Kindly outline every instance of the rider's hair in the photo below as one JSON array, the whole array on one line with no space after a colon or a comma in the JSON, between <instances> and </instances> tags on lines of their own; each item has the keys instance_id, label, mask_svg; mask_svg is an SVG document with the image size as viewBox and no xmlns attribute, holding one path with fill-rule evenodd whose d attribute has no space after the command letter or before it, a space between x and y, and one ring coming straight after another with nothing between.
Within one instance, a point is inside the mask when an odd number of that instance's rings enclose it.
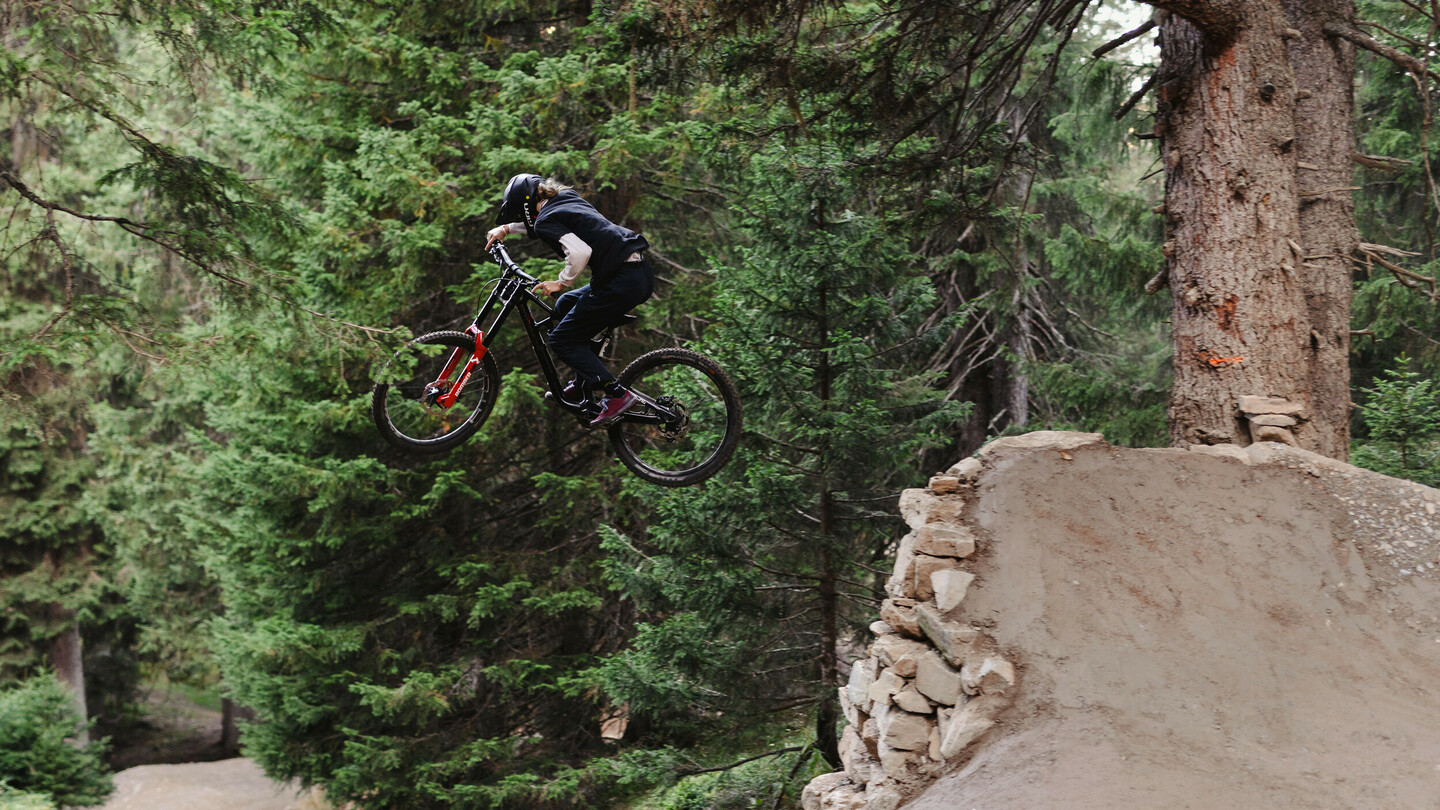
<instances>
[{"instance_id":1,"label":"rider's hair","mask_svg":"<svg viewBox=\"0 0 1440 810\"><path fill-rule=\"evenodd\" d=\"M537 201L550 199L562 192L571 190L571 186L559 182L553 179L545 179L539 184L537 192Z\"/></svg>"}]
</instances>

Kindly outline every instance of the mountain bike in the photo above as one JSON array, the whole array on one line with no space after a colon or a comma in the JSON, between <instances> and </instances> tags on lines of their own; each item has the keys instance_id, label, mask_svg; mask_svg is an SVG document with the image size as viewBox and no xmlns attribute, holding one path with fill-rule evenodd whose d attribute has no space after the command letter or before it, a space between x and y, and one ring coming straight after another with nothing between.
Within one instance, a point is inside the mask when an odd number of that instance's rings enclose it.
<instances>
[{"instance_id":1,"label":"mountain bike","mask_svg":"<svg viewBox=\"0 0 1440 810\"><path fill-rule=\"evenodd\" d=\"M508 317L517 311L548 387L547 400L585 425L599 413L599 396L577 385L579 394L566 398L547 339L556 310L533 291L539 279L524 273L498 241L488 252L503 272L471 325L464 331L436 331L416 337L393 357L372 391L372 416L381 434L393 446L415 454L440 454L457 447L477 432L492 412L501 384L499 369L490 348ZM742 418L738 393L728 374L710 358L686 348L660 348L637 357L618 376L618 382L636 395L639 402L606 428L614 452L628 469L646 481L668 487L689 486L708 479L728 462L739 440ZM591 349L599 355L611 338L613 326L592 340Z\"/></svg>"}]
</instances>

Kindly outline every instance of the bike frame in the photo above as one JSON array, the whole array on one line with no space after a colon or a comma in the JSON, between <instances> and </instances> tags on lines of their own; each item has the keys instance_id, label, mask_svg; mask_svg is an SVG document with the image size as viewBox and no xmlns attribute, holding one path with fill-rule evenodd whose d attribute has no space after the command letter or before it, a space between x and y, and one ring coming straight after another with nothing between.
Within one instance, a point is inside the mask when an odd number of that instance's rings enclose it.
<instances>
[{"instance_id":1,"label":"bike frame","mask_svg":"<svg viewBox=\"0 0 1440 810\"><path fill-rule=\"evenodd\" d=\"M555 402L563 409L577 415L583 415L583 409L564 400L558 371L529 304L534 302L546 315L553 316L554 307L540 299L532 290L540 280L525 273L510 257L503 244L497 241L489 250L489 255L504 269L501 278L465 332L476 339L476 350L471 354L454 386L434 397L434 402L447 409L454 404L475 369L483 359L500 327L511 313L518 310L528 338ZM677 417L671 409L638 391L637 398L657 411L658 415L626 414L620 421L660 424ZM457 347L452 352L440 375L430 385L429 390L440 392L466 353ZM487 329L486 320L498 305L499 309L490 320Z\"/></svg>"}]
</instances>

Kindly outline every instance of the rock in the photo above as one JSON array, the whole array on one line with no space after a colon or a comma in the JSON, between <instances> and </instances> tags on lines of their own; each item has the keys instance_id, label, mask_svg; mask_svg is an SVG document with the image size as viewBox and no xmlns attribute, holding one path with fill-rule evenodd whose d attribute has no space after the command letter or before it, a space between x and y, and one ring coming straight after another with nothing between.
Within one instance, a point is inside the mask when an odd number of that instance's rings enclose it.
<instances>
[{"instance_id":1,"label":"rock","mask_svg":"<svg viewBox=\"0 0 1440 810\"><path fill-rule=\"evenodd\" d=\"M1262 414L1248 417L1249 421L1253 425L1273 426L1287 428L1293 427L1298 424L1297 420L1290 416L1278 414Z\"/></svg>"},{"instance_id":2,"label":"rock","mask_svg":"<svg viewBox=\"0 0 1440 810\"><path fill-rule=\"evenodd\" d=\"M894 628L886 622L882 620L878 620L871 623L869 627L872 634L878 637L883 637L894 632Z\"/></svg>"},{"instance_id":3,"label":"rock","mask_svg":"<svg viewBox=\"0 0 1440 810\"><path fill-rule=\"evenodd\" d=\"M930 524L914 529L912 547L913 551L936 557L959 558L963 559L972 555L976 547L976 538L968 528L962 526L954 527Z\"/></svg>"},{"instance_id":4,"label":"rock","mask_svg":"<svg viewBox=\"0 0 1440 810\"><path fill-rule=\"evenodd\" d=\"M913 595L913 590L907 587L907 583L912 575L914 563L914 547L917 537L913 531L903 536L897 547L896 557L891 576L885 586L887 594L893 597L907 597ZM882 620L889 622L882 614Z\"/></svg>"},{"instance_id":5,"label":"rock","mask_svg":"<svg viewBox=\"0 0 1440 810\"><path fill-rule=\"evenodd\" d=\"M849 724L857 727L861 724L860 713L858 709L850 698L850 690L848 686L838 688L839 702L844 716Z\"/></svg>"},{"instance_id":6,"label":"rock","mask_svg":"<svg viewBox=\"0 0 1440 810\"><path fill-rule=\"evenodd\" d=\"M914 683L915 690L936 703L947 706L954 706L966 702L961 674L949 665L937 654L932 652L919 659Z\"/></svg>"},{"instance_id":7,"label":"rock","mask_svg":"<svg viewBox=\"0 0 1440 810\"><path fill-rule=\"evenodd\" d=\"M921 639L925 637L919 626L915 609L917 602L913 599L905 597L895 597L883 601L881 607L881 614L882 620L894 627L898 633L917 639Z\"/></svg>"},{"instance_id":8,"label":"rock","mask_svg":"<svg viewBox=\"0 0 1440 810\"><path fill-rule=\"evenodd\" d=\"M868 696L869 688L873 683L877 669L876 662L870 658L853 663L848 684L849 698L852 704L862 712L871 713L871 702Z\"/></svg>"},{"instance_id":9,"label":"rock","mask_svg":"<svg viewBox=\"0 0 1440 810\"><path fill-rule=\"evenodd\" d=\"M943 613L947 613L960 605L964 598L971 583L974 579L974 575L968 572L956 569L947 569L932 572L930 578L937 608Z\"/></svg>"},{"instance_id":10,"label":"rock","mask_svg":"<svg viewBox=\"0 0 1440 810\"><path fill-rule=\"evenodd\" d=\"M878 747L878 756L883 771L887 777L899 781L910 780L914 778L914 773L928 758L928 730L925 743L919 752L913 752L908 750L895 748L882 742Z\"/></svg>"},{"instance_id":11,"label":"rock","mask_svg":"<svg viewBox=\"0 0 1440 810\"><path fill-rule=\"evenodd\" d=\"M900 793L888 785L874 786L867 785L865 810L896 810L904 799Z\"/></svg>"},{"instance_id":12,"label":"rock","mask_svg":"<svg viewBox=\"0 0 1440 810\"><path fill-rule=\"evenodd\" d=\"M913 677L913 666L908 674L897 665L900 661L914 658L930 649L927 645L921 642L893 634L879 638L870 645L870 653L884 666L890 667L903 677Z\"/></svg>"},{"instance_id":13,"label":"rock","mask_svg":"<svg viewBox=\"0 0 1440 810\"><path fill-rule=\"evenodd\" d=\"M946 620L935 605L927 603L918 605L915 609L917 622L922 632L949 662L958 667L964 663L967 647L980 635L975 628Z\"/></svg>"},{"instance_id":14,"label":"rock","mask_svg":"<svg viewBox=\"0 0 1440 810\"><path fill-rule=\"evenodd\" d=\"M928 714L934 712L934 706L913 686L908 686L895 694L892 699L895 705L902 710L915 714Z\"/></svg>"},{"instance_id":15,"label":"rock","mask_svg":"<svg viewBox=\"0 0 1440 810\"><path fill-rule=\"evenodd\" d=\"M933 720L925 715L917 714L895 709L886 712L880 724L880 743L891 748L906 751L927 750Z\"/></svg>"},{"instance_id":16,"label":"rock","mask_svg":"<svg viewBox=\"0 0 1440 810\"><path fill-rule=\"evenodd\" d=\"M1294 436L1288 429L1274 426L1252 424L1251 431L1252 439L1256 442L1277 442L1298 447L1298 443Z\"/></svg>"},{"instance_id":17,"label":"rock","mask_svg":"<svg viewBox=\"0 0 1440 810\"><path fill-rule=\"evenodd\" d=\"M974 700L944 718L941 734L940 754L944 760L952 759L983 734L995 725L998 714L1010 704L1002 697L982 697Z\"/></svg>"},{"instance_id":18,"label":"rock","mask_svg":"<svg viewBox=\"0 0 1440 810\"><path fill-rule=\"evenodd\" d=\"M942 737L938 724L932 731L931 737L927 753L931 760L938 762L943 761L943 757L941 753L941 745Z\"/></svg>"},{"instance_id":19,"label":"rock","mask_svg":"<svg viewBox=\"0 0 1440 810\"><path fill-rule=\"evenodd\" d=\"M946 472L947 475L955 476L965 482L971 482L978 478L983 466L979 458L972 457L967 457L951 467Z\"/></svg>"},{"instance_id":20,"label":"rock","mask_svg":"<svg viewBox=\"0 0 1440 810\"><path fill-rule=\"evenodd\" d=\"M803 810L821 810L821 803L824 796L846 786L855 787L844 772L833 772L818 776L811 780L802 791L801 804Z\"/></svg>"},{"instance_id":21,"label":"rock","mask_svg":"<svg viewBox=\"0 0 1440 810\"><path fill-rule=\"evenodd\" d=\"M878 723L874 717L866 717L860 729L860 735L864 740L874 742L878 741L879 736Z\"/></svg>"},{"instance_id":22,"label":"rock","mask_svg":"<svg viewBox=\"0 0 1440 810\"><path fill-rule=\"evenodd\" d=\"M910 583L912 587L915 598L922 600L932 600L935 596L933 578L936 573L952 570L957 563L955 559L944 557L936 557L918 553L913 556L912 579Z\"/></svg>"},{"instance_id":23,"label":"rock","mask_svg":"<svg viewBox=\"0 0 1440 810\"><path fill-rule=\"evenodd\" d=\"M1204 445L1193 444L1187 449L1191 452L1238 460L1246 464L1250 464L1251 460L1244 449L1234 444Z\"/></svg>"},{"instance_id":24,"label":"rock","mask_svg":"<svg viewBox=\"0 0 1440 810\"><path fill-rule=\"evenodd\" d=\"M1046 449L1058 451L1067 451L1090 445L1104 444L1103 434L1095 433L1088 433L1065 431L1035 431L1021 435L999 438L985 445L976 453L982 460L1001 451L1008 450L1031 450Z\"/></svg>"},{"instance_id":25,"label":"rock","mask_svg":"<svg viewBox=\"0 0 1440 810\"><path fill-rule=\"evenodd\" d=\"M1305 409L1304 404L1277 398L1257 396L1240 396L1238 404L1240 411L1246 415L1274 414L1293 415L1302 413Z\"/></svg>"},{"instance_id":26,"label":"rock","mask_svg":"<svg viewBox=\"0 0 1440 810\"><path fill-rule=\"evenodd\" d=\"M893 695L904 687L904 680L890 668L884 668L868 689L867 695L872 704L871 713L878 713L878 707L888 705Z\"/></svg>"},{"instance_id":27,"label":"rock","mask_svg":"<svg viewBox=\"0 0 1440 810\"><path fill-rule=\"evenodd\" d=\"M1015 669L1012 663L997 656L986 656L974 665L968 663L961 668L962 684L966 694L1004 695L1014 684L1016 679Z\"/></svg>"},{"instance_id":28,"label":"rock","mask_svg":"<svg viewBox=\"0 0 1440 810\"><path fill-rule=\"evenodd\" d=\"M862 789L857 787L843 787L832 792L823 798L819 810L867 810L867 801Z\"/></svg>"},{"instance_id":29,"label":"rock","mask_svg":"<svg viewBox=\"0 0 1440 810\"><path fill-rule=\"evenodd\" d=\"M959 492L962 488L962 482L958 477L947 475L939 475L930 477L928 487L931 492L937 494L951 494Z\"/></svg>"},{"instance_id":30,"label":"rock","mask_svg":"<svg viewBox=\"0 0 1440 810\"><path fill-rule=\"evenodd\" d=\"M847 727L843 733L839 746L839 751L845 772L856 785L861 785L884 775L879 760L870 750L853 727Z\"/></svg>"},{"instance_id":31,"label":"rock","mask_svg":"<svg viewBox=\"0 0 1440 810\"><path fill-rule=\"evenodd\" d=\"M902 492L899 502L901 516L912 529L921 527L929 523L958 523L965 507L964 499L956 495L936 495L925 489L907 489Z\"/></svg>"}]
</instances>

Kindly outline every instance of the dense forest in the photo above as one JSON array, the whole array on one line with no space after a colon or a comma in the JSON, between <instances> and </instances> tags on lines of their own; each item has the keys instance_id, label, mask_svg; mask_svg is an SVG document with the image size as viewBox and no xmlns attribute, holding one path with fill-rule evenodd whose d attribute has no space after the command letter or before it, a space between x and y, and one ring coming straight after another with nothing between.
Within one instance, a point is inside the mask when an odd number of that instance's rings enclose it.
<instances>
[{"instance_id":1,"label":"dense forest","mask_svg":"<svg viewBox=\"0 0 1440 810\"><path fill-rule=\"evenodd\" d=\"M0 808L102 804L115 754L147 723L141 695L166 683L223 705L215 746L363 808L794 807L805 781L835 766L839 674L866 644L898 531L896 496L1000 435L1043 428L1092 430L1126 446L1234 442L1236 393L1312 395L1315 420L1294 431L1300 445L1393 475L1440 486L1440 301L1434 109L1437 7L1413 1L882 0L878 2L227 0L0 0L3 242L0 288ZM746 428L734 459L713 479L691 488L661 489L626 474L602 436L551 408L522 329L508 329L491 350L503 380L493 414L476 438L443 457L409 456L383 443L370 417L377 371L415 334L467 326L499 271L483 249L507 178L523 171L556 178L650 241L658 290L616 341L618 363L661 346L690 346L717 359L741 389ZM553 279L562 264L538 240L508 242L527 272ZM1288 323L1308 351L1243 338L1255 323ZM1252 91L1219 126L1209 92L1243 84ZM1230 146L1196 142L1220 129L1239 133Z\"/></svg>"}]
</instances>

